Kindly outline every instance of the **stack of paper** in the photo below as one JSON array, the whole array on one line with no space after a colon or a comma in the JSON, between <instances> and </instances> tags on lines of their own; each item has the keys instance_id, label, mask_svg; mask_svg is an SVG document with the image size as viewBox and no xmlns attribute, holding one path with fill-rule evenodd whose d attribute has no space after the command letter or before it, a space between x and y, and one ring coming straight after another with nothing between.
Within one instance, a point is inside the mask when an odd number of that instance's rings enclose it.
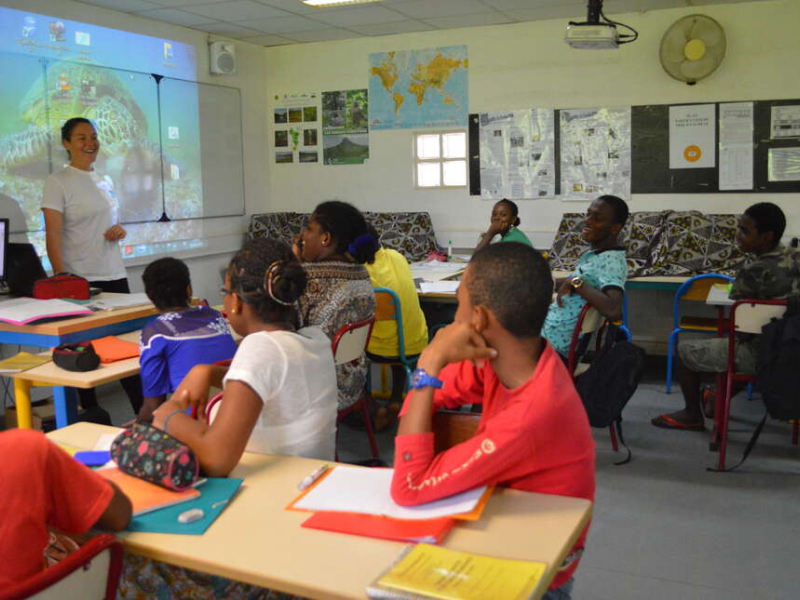
<instances>
[{"instance_id":1,"label":"stack of paper","mask_svg":"<svg viewBox=\"0 0 800 600\"><path fill-rule=\"evenodd\" d=\"M145 293L134 293L132 294L108 295L94 301L89 305L96 310L112 310L150 304L152 303Z\"/></svg>"},{"instance_id":2,"label":"stack of paper","mask_svg":"<svg viewBox=\"0 0 800 600\"><path fill-rule=\"evenodd\" d=\"M456 281L442 280L444 281L428 282L424 281L420 283L420 291L423 293L442 293L455 294L459 286L460 282Z\"/></svg>"}]
</instances>

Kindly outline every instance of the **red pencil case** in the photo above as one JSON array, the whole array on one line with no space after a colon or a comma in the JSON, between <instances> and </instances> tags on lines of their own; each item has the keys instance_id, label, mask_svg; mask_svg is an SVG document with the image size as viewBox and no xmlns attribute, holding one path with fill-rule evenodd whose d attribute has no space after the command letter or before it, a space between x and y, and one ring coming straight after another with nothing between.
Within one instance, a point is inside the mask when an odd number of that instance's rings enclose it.
<instances>
[{"instance_id":1,"label":"red pencil case","mask_svg":"<svg viewBox=\"0 0 800 600\"><path fill-rule=\"evenodd\" d=\"M90 298L90 289L89 282L84 278L76 275L68 274L59 274L49 278L36 280L33 286L33 297L37 299L51 299L68 298L80 300L86 300Z\"/></svg>"}]
</instances>

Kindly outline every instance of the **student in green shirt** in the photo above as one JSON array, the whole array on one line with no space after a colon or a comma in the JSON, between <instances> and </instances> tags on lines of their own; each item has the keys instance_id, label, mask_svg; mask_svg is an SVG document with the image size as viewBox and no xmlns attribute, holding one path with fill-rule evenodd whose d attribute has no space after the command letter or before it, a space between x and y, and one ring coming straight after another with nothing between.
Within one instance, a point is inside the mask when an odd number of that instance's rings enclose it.
<instances>
[{"instance_id":1,"label":"student in green shirt","mask_svg":"<svg viewBox=\"0 0 800 600\"><path fill-rule=\"evenodd\" d=\"M474 251L477 252L490 244L496 235L500 234L500 242L519 242L532 247L532 244L526 235L518 228L520 221L518 214L518 207L513 201L506 199L502 199L494 205L491 216L490 225L486 232L482 234L478 245Z\"/></svg>"}]
</instances>

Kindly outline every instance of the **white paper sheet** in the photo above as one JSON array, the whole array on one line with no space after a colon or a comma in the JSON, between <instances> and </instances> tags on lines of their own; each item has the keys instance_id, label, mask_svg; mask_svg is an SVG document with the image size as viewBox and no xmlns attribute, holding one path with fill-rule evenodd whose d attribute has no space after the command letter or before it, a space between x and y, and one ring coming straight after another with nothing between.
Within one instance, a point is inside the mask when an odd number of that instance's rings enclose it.
<instances>
[{"instance_id":1,"label":"white paper sheet","mask_svg":"<svg viewBox=\"0 0 800 600\"><path fill-rule=\"evenodd\" d=\"M43 319L70 316L76 317L89 315L92 311L87 306L83 306L60 299L43 300L24 297L0 301L0 320L17 325L22 325Z\"/></svg>"},{"instance_id":2,"label":"white paper sheet","mask_svg":"<svg viewBox=\"0 0 800 600\"><path fill-rule=\"evenodd\" d=\"M402 507L392 500L390 492L393 469L373 469L337 466L329 474L294 506L299 509L319 511L351 512L386 516L399 519L431 519L469 512L476 507L487 487L477 488L463 493L415 507Z\"/></svg>"},{"instance_id":3,"label":"white paper sheet","mask_svg":"<svg viewBox=\"0 0 800 600\"><path fill-rule=\"evenodd\" d=\"M145 293L133 293L131 294L122 294L114 296L105 296L101 299L95 300L89 305L97 310L112 310L150 304L152 303Z\"/></svg>"},{"instance_id":4,"label":"white paper sheet","mask_svg":"<svg viewBox=\"0 0 800 600\"><path fill-rule=\"evenodd\" d=\"M669 145L670 169L699 168L707 168L714 167L716 163L715 158L715 104L700 104L702 105L669 106Z\"/></svg>"},{"instance_id":5,"label":"white paper sheet","mask_svg":"<svg viewBox=\"0 0 800 600\"><path fill-rule=\"evenodd\" d=\"M773 106L771 110L771 135L772 139L776 139L795 138L800 137L800 106L796 105L790 105L786 106Z\"/></svg>"},{"instance_id":6,"label":"white paper sheet","mask_svg":"<svg viewBox=\"0 0 800 600\"><path fill-rule=\"evenodd\" d=\"M426 282L424 281L420 283L420 291L423 293L450 293L455 294L461 281L446 281Z\"/></svg>"},{"instance_id":7,"label":"white paper sheet","mask_svg":"<svg viewBox=\"0 0 800 600\"><path fill-rule=\"evenodd\" d=\"M719 173L719 190L747 190L753 188L753 173L754 169L753 154L753 133L754 111L752 102L720 103Z\"/></svg>"}]
</instances>

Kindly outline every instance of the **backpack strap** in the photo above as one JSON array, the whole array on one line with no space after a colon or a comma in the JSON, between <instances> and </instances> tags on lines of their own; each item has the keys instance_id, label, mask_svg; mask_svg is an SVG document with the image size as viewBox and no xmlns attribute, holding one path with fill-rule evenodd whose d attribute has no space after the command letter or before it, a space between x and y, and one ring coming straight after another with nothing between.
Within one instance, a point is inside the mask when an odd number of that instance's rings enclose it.
<instances>
[{"instance_id":1,"label":"backpack strap","mask_svg":"<svg viewBox=\"0 0 800 600\"><path fill-rule=\"evenodd\" d=\"M742 465L746 460L754 448L767 419L768 413L765 411L764 415L747 444L743 453L741 460L735 466L724 469L720 469L709 467L708 466L707 471L714 472L729 472L733 471Z\"/></svg>"},{"instance_id":2,"label":"backpack strap","mask_svg":"<svg viewBox=\"0 0 800 600\"><path fill-rule=\"evenodd\" d=\"M614 463L613 462L614 466L619 466L624 465L632 461L632 453L630 449L624 440L621 423L622 419L621 414L614 422L612 426L615 428L619 442L623 446L627 452L627 457L620 461Z\"/></svg>"}]
</instances>

